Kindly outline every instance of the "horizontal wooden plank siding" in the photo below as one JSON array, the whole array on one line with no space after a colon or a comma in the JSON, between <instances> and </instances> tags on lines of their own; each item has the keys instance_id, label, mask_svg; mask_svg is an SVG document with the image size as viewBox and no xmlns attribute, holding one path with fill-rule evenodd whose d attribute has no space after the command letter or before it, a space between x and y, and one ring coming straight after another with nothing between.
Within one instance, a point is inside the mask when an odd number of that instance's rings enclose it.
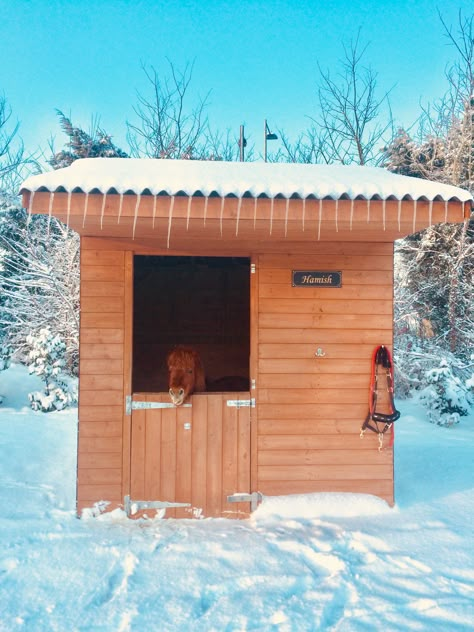
<instances>
[{"instance_id":1,"label":"horizontal wooden plank siding","mask_svg":"<svg viewBox=\"0 0 474 632\"><path fill-rule=\"evenodd\" d=\"M377 434L369 432L360 438L360 428L367 414L371 361L374 347L380 344L392 347L393 313L393 244L345 243L317 243L312 254L261 254L258 259L258 375L257 402L258 425L257 442L257 483L253 488L270 495L331 491L370 493L380 496L393 504L393 452L388 434L385 440L385 449L380 452ZM339 271L342 275L342 288L292 287L292 270Z\"/></svg>"},{"instance_id":2,"label":"horizontal wooden plank siding","mask_svg":"<svg viewBox=\"0 0 474 632\"><path fill-rule=\"evenodd\" d=\"M108 501L111 508L122 503L123 456L122 452L123 442L124 384L123 374L124 364L124 268L125 254L123 250L116 251L98 240L83 237L81 253L81 307L78 460L78 489L77 493L78 511L100 501Z\"/></svg>"}]
</instances>

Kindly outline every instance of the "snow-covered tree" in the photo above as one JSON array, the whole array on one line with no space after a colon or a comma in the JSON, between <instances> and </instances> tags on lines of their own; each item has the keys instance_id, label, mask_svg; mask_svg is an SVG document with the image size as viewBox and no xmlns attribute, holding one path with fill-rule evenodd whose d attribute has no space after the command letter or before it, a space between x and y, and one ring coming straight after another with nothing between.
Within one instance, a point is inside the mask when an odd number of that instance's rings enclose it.
<instances>
[{"instance_id":1,"label":"snow-covered tree","mask_svg":"<svg viewBox=\"0 0 474 632\"><path fill-rule=\"evenodd\" d=\"M438 366L430 369L426 372L425 381L427 385L420 393L420 399L426 408L428 417L432 423L445 426L451 426L459 423L461 417L469 414L473 400L467 388L463 383L461 379L454 374L452 367L446 358L443 358Z\"/></svg>"},{"instance_id":2,"label":"snow-covered tree","mask_svg":"<svg viewBox=\"0 0 474 632\"><path fill-rule=\"evenodd\" d=\"M33 410L44 412L49 412L66 408L72 403L77 403L77 390L69 381L64 371L65 365L66 345L59 334L52 333L48 326L30 335L26 339L29 349L27 359L30 373L35 374L44 381L44 392L36 391L29 394L30 403Z\"/></svg>"},{"instance_id":3,"label":"snow-covered tree","mask_svg":"<svg viewBox=\"0 0 474 632\"><path fill-rule=\"evenodd\" d=\"M49 162L54 169L66 167L76 160L82 158L108 157L121 158L126 158L128 155L115 145L112 141L112 137L101 128L97 122L92 126L92 130L88 133L81 128L73 125L70 119L63 114L60 110L57 110L61 128L68 140L64 148L57 152L51 147L53 154Z\"/></svg>"}]
</instances>

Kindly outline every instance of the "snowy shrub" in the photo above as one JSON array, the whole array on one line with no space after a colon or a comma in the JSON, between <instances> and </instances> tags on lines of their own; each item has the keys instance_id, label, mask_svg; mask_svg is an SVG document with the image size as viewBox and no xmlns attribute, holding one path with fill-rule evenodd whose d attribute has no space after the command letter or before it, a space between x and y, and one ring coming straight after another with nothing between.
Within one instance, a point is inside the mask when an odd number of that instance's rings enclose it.
<instances>
[{"instance_id":1,"label":"snowy shrub","mask_svg":"<svg viewBox=\"0 0 474 632\"><path fill-rule=\"evenodd\" d=\"M0 372L7 369L10 365L10 361L13 349L7 343L0 340ZM0 404L4 403L3 402L3 396L0 392Z\"/></svg>"},{"instance_id":2,"label":"snowy shrub","mask_svg":"<svg viewBox=\"0 0 474 632\"><path fill-rule=\"evenodd\" d=\"M427 386L420 392L420 399L426 408L429 420L433 423L444 426L450 426L459 423L461 417L469 414L473 399L463 381L454 375L452 368L446 359L442 359L438 367L427 370L426 375Z\"/></svg>"},{"instance_id":3,"label":"snowy shrub","mask_svg":"<svg viewBox=\"0 0 474 632\"><path fill-rule=\"evenodd\" d=\"M77 402L77 394L74 388L70 384L67 377L64 373L65 357L65 344L59 334L53 334L49 328L43 328L36 335L32 334L26 338L30 348L28 356L29 372L41 378L45 382L44 392L35 391L28 395L33 410L48 412L55 410L61 410Z\"/></svg>"}]
</instances>

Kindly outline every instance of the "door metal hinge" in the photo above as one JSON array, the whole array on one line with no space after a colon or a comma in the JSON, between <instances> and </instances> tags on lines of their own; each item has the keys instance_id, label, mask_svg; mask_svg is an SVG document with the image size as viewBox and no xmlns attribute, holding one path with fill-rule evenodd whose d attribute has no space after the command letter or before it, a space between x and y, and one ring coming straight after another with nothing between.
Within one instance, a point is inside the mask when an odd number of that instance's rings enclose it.
<instances>
[{"instance_id":1,"label":"door metal hinge","mask_svg":"<svg viewBox=\"0 0 474 632\"><path fill-rule=\"evenodd\" d=\"M228 407L234 407L239 408L248 407L255 408L255 398L251 398L253 399L241 400L227 400L227 403L226 401Z\"/></svg>"},{"instance_id":2,"label":"door metal hinge","mask_svg":"<svg viewBox=\"0 0 474 632\"><path fill-rule=\"evenodd\" d=\"M256 265L255 263L251 263L250 268L251 274L255 274L256 272Z\"/></svg>"},{"instance_id":3,"label":"door metal hinge","mask_svg":"<svg viewBox=\"0 0 474 632\"><path fill-rule=\"evenodd\" d=\"M124 497L124 507L127 517L135 514L139 511L149 509L155 509L180 508L190 508L192 503L182 503L162 501L142 501L132 500L129 495Z\"/></svg>"},{"instance_id":4,"label":"door metal hinge","mask_svg":"<svg viewBox=\"0 0 474 632\"><path fill-rule=\"evenodd\" d=\"M263 499L262 493L258 492L251 493L235 493L232 495L227 497L227 502L231 503L250 502L251 506L251 511L255 511L257 508L259 503L261 503Z\"/></svg>"}]
</instances>

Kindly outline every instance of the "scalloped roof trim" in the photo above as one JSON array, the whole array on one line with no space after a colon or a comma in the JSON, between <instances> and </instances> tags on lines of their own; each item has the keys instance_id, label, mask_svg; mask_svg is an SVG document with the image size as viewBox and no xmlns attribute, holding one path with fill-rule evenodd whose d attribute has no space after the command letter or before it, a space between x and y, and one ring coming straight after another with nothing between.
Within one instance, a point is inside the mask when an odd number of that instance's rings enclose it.
<instances>
[{"instance_id":1,"label":"scalloped roof trim","mask_svg":"<svg viewBox=\"0 0 474 632\"><path fill-rule=\"evenodd\" d=\"M467 202L473 199L469 191L451 185L395 174L381 168L350 165L325 165L282 163L206 161L183 160L119 158L87 158L76 161L69 167L28 177L22 184L20 192L48 192L87 193L96 192L112 194L211 196L260 197L354 199L437 200Z\"/></svg>"}]
</instances>

